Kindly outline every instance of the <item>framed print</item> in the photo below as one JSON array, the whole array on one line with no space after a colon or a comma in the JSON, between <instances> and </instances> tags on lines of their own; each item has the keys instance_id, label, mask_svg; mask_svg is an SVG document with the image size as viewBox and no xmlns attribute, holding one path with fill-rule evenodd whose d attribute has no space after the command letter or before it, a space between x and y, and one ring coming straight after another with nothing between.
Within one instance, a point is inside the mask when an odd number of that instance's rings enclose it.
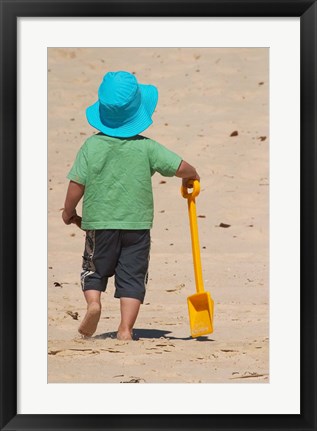
<instances>
[{"instance_id":1,"label":"framed print","mask_svg":"<svg viewBox=\"0 0 317 431\"><path fill-rule=\"evenodd\" d=\"M141 2L109 1L1 1L1 267L1 430L116 429L295 429L316 430L316 282L315 267L316 245L315 223L316 185L316 1L291 0L281 2L255 1ZM145 248L129 248L142 241Z\"/></svg>"}]
</instances>

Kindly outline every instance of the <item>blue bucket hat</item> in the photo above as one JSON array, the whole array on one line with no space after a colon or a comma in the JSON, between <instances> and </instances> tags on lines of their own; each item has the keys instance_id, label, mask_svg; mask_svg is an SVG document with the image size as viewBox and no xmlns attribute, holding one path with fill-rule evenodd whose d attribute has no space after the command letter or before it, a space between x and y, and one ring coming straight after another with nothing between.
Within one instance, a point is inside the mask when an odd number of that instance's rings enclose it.
<instances>
[{"instance_id":1,"label":"blue bucket hat","mask_svg":"<svg viewBox=\"0 0 317 431\"><path fill-rule=\"evenodd\" d=\"M157 104L158 98L158 91L155 86L139 84L134 75L124 71L118 71L116 72L108 72L104 77L98 91L98 101L87 108L86 113L87 119L90 125L105 134L114 137L131 137L137 135L149 127L153 122L151 117Z\"/></svg>"}]
</instances>

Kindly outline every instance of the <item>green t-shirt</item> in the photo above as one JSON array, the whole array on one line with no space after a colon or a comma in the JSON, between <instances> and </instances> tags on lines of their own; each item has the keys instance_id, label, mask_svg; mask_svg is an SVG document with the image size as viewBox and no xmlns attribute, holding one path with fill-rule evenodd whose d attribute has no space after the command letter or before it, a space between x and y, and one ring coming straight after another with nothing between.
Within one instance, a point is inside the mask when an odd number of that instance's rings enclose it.
<instances>
[{"instance_id":1,"label":"green t-shirt","mask_svg":"<svg viewBox=\"0 0 317 431\"><path fill-rule=\"evenodd\" d=\"M89 137L79 150L74 163L67 177L70 180L85 185L85 189L83 203L82 228L86 230L105 229L151 229L153 221L153 200L151 176L157 171L164 176L174 176L182 160L178 155L153 140L140 136L129 138L113 138L100 133Z\"/></svg>"}]
</instances>

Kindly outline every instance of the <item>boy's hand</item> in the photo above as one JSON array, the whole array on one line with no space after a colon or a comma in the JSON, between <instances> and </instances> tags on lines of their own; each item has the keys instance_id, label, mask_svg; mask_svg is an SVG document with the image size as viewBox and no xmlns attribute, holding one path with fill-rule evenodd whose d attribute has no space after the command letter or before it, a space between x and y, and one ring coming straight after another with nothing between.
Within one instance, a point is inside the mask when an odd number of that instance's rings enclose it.
<instances>
[{"instance_id":1,"label":"boy's hand","mask_svg":"<svg viewBox=\"0 0 317 431\"><path fill-rule=\"evenodd\" d=\"M76 224L81 230L81 225L82 219L83 218L78 215L77 216L76 209L74 212L72 216L69 216L65 210L64 210L62 214L62 216L64 223L68 225L72 224Z\"/></svg>"},{"instance_id":2,"label":"boy's hand","mask_svg":"<svg viewBox=\"0 0 317 431\"><path fill-rule=\"evenodd\" d=\"M82 217L81 217L77 215L73 217L71 221L71 223L73 223L77 225L77 228L78 226L81 230L81 227Z\"/></svg>"},{"instance_id":3,"label":"boy's hand","mask_svg":"<svg viewBox=\"0 0 317 431\"><path fill-rule=\"evenodd\" d=\"M182 186L186 188L191 188L191 184L188 183L194 180L196 180L200 181L200 177L197 172L195 178L182 178Z\"/></svg>"},{"instance_id":4,"label":"boy's hand","mask_svg":"<svg viewBox=\"0 0 317 431\"><path fill-rule=\"evenodd\" d=\"M78 216L77 215L76 210L75 210L70 214L64 209L62 214L62 218L65 224L68 225L72 223L73 223L73 219Z\"/></svg>"}]
</instances>

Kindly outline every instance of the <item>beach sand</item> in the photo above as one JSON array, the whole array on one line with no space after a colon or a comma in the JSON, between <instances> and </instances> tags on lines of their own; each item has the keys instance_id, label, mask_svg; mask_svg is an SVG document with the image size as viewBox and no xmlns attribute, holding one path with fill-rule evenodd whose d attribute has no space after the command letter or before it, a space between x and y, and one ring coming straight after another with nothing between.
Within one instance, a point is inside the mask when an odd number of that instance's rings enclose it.
<instances>
[{"instance_id":1,"label":"beach sand","mask_svg":"<svg viewBox=\"0 0 317 431\"><path fill-rule=\"evenodd\" d=\"M48 382L85 383L269 383L269 107L269 50L264 48L49 48L48 53L48 319ZM180 195L180 179L163 177L156 173L153 177L155 212L147 293L133 332L138 341L118 341L114 336L119 323L119 301L113 297L114 291L113 279L109 280L107 291L102 296L102 314L96 333L92 339L84 339L76 332L87 308L80 286L80 275L85 233L74 225L63 225L61 214L68 183L66 176L81 145L95 130L86 122L85 108L95 102L98 88L104 73L112 70L126 70L135 74L139 82L157 85L159 92L159 102L153 117L153 125L143 133L166 146L196 167L201 177L201 192L196 200L204 284L214 300L214 332L208 336L191 339L186 298L195 292L187 203Z\"/></svg>"}]
</instances>

